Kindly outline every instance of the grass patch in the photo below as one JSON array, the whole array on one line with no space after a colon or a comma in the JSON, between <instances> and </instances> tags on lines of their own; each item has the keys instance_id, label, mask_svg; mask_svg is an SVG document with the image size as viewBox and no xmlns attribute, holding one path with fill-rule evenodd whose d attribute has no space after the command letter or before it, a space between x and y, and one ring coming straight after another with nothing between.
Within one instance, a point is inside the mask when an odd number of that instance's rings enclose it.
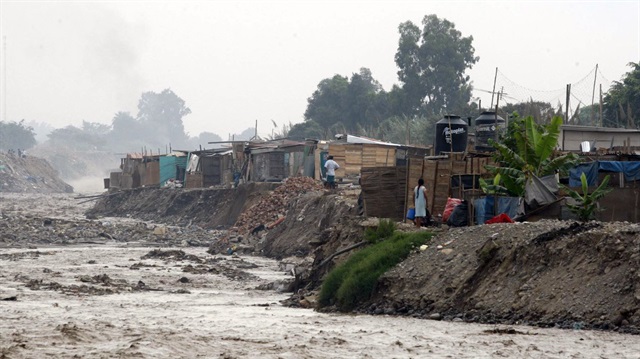
<instances>
[{"instance_id":1,"label":"grass patch","mask_svg":"<svg viewBox=\"0 0 640 359\"><path fill-rule=\"evenodd\" d=\"M428 242L433 234L426 232L413 232L409 233L395 232L390 238L361 250L350 257L347 261L330 272L323 283L319 296L319 305L323 307L335 304L340 311L351 311L356 305L370 298L374 291L379 277L387 271L405 259L410 253L412 249Z\"/></svg>"},{"instance_id":2,"label":"grass patch","mask_svg":"<svg viewBox=\"0 0 640 359\"><path fill-rule=\"evenodd\" d=\"M365 239L372 244L391 237L394 233L396 229L396 224L394 221L387 219L382 219L378 221L378 226L374 228L370 227L366 228L365 233Z\"/></svg>"}]
</instances>

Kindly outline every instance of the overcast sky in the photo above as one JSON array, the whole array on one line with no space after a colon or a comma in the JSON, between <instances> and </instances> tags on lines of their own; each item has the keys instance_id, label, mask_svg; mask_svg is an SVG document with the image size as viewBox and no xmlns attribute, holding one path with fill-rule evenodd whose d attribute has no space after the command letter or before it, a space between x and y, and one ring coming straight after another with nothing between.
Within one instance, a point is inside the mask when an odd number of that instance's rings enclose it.
<instances>
[{"instance_id":1,"label":"overcast sky","mask_svg":"<svg viewBox=\"0 0 640 359\"><path fill-rule=\"evenodd\" d=\"M399 23L410 20L419 25L425 15L434 14L452 21L464 36L473 36L473 45L480 60L468 73L484 104L490 101L492 95L481 90L492 90L496 66L500 72L498 86L508 84L504 91L518 99L538 93L563 91L567 83L582 83L581 95L590 95L594 78L586 78L599 63L599 82L606 88L630 69L626 63L640 61L640 1L387 1L138 1L134 2L8 1L1 0L1 34L7 44L2 57L3 83L6 75L6 120L46 121L56 128L85 121L109 123L117 111L128 111L135 116L141 92L171 88L193 111L183 121L191 136L208 130L226 138L229 133L238 133L258 122L259 134L269 134L272 128L271 119L280 124L302 122L307 101L321 80L337 74L348 76L366 66L387 91L398 81L394 56L397 48Z\"/></svg>"}]
</instances>

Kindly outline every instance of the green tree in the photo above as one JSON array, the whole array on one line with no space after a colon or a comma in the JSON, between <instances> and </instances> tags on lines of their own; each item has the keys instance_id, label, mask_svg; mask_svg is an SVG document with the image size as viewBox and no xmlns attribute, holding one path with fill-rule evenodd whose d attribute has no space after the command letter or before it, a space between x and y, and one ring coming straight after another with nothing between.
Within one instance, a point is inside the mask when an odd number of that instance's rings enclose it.
<instances>
[{"instance_id":1,"label":"green tree","mask_svg":"<svg viewBox=\"0 0 640 359\"><path fill-rule=\"evenodd\" d=\"M140 135L143 131L142 127L136 119L127 112L120 111L115 114L112 120L112 129L107 137L111 147L120 151L138 151L147 144L141 137ZM161 145L164 149L164 144ZM154 148L158 146L153 146Z\"/></svg>"},{"instance_id":2,"label":"green tree","mask_svg":"<svg viewBox=\"0 0 640 359\"><path fill-rule=\"evenodd\" d=\"M595 104L578 108L575 114L571 119L572 123L577 125L598 126L600 125L600 120L599 105Z\"/></svg>"},{"instance_id":3,"label":"green tree","mask_svg":"<svg viewBox=\"0 0 640 359\"><path fill-rule=\"evenodd\" d=\"M145 135L148 144L165 146L163 145L171 143L174 147L187 145L188 141L188 136L185 132L183 122L183 117L191 113L184 100L179 97L170 89L166 89L159 93L156 93L151 91L143 93L138 104L138 113L137 118L143 130L139 135Z\"/></svg>"},{"instance_id":4,"label":"green tree","mask_svg":"<svg viewBox=\"0 0 640 359\"><path fill-rule=\"evenodd\" d=\"M445 19L440 19L435 15L426 15L422 21L422 30L410 21L405 22L399 25L400 39L395 61L400 70L398 72L399 79L402 83L402 94L396 102L402 104L401 108L404 114L426 116L430 118L438 118L442 112L451 113L458 111L466 111L471 98L471 85L469 76L465 75L466 69L470 68L480 59L474 55L472 43L473 36L463 37L452 22Z\"/></svg>"},{"instance_id":5,"label":"green tree","mask_svg":"<svg viewBox=\"0 0 640 359\"><path fill-rule=\"evenodd\" d=\"M385 141L401 144L407 143L414 145L424 145L431 144L434 132L432 126L434 122L422 117L414 117L404 115L400 116L392 116L385 120L379 127L377 133L370 135Z\"/></svg>"},{"instance_id":6,"label":"green tree","mask_svg":"<svg viewBox=\"0 0 640 359\"><path fill-rule=\"evenodd\" d=\"M26 125L24 119L19 122L12 121L8 122L0 121L0 149L5 150L14 149L12 150L23 149L29 149L36 145L35 133L32 127Z\"/></svg>"},{"instance_id":7,"label":"green tree","mask_svg":"<svg viewBox=\"0 0 640 359\"><path fill-rule=\"evenodd\" d=\"M346 102L349 83L348 79L340 75L336 75L331 78L320 81L316 90L308 100L308 105L304 115L306 121L312 120L325 129L339 122L343 122L346 116Z\"/></svg>"},{"instance_id":8,"label":"green tree","mask_svg":"<svg viewBox=\"0 0 640 359\"><path fill-rule=\"evenodd\" d=\"M213 148L222 147L222 144L210 144L207 142L215 142L222 141L222 138L217 134L210 132L206 131L201 133L197 136L190 138L190 148L199 148L200 145L204 148Z\"/></svg>"},{"instance_id":9,"label":"green tree","mask_svg":"<svg viewBox=\"0 0 640 359\"><path fill-rule=\"evenodd\" d=\"M312 120L309 120L304 122L295 124L290 128L288 133L288 137L292 139L300 140L308 138L313 139L326 139L325 132L320 125L316 122Z\"/></svg>"},{"instance_id":10,"label":"green tree","mask_svg":"<svg viewBox=\"0 0 640 359\"><path fill-rule=\"evenodd\" d=\"M101 135L93 133L87 131L72 125L70 125L63 128L57 129L48 134L49 142L51 145L59 147L66 147L70 149L84 151L101 149L106 143L105 135Z\"/></svg>"},{"instance_id":11,"label":"green tree","mask_svg":"<svg viewBox=\"0 0 640 359\"><path fill-rule=\"evenodd\" d=\"M616 127L637 128L640 124L640 63L631 63L627 64L633 69L626 73L621 81L615 81L603 99L604 122L605 126Z\"/></svg>"},{"instance_id":12,"label":"green tree","mask_svg":"<svg viewBox=\"0 0 640 359\"><path fill-rule=\"evenodd\" d=\"M509 103L501 108L501 110L508 114L513 114L515 111L519 116L524 117L532 116L536 123L542 124L549 123L554 116L563 116L561 105L558 110L547 102L530 100L530 101L514 103Z\"/></svg>"},{"instance_id":13,"label":"green tree","mask_svg":"<svg viewBox=\"0 0 640 359\"><path fill-rule=\"evenodd\" d=\"M87 133L94 135L101 136L105 136L109 134L111 130L111 125L103 124L95 122L91 122L85 121L83 119L82 126L82 130Z\"/></svg>"},{"instance_id":14,"label":"green tree","mask_svg":"<svg viewBox=\"0 0 640 359\"><path fill-rule=\"evenodd\" d=\"M352 134L361 135L378 126L388 116L389 108L386 93L378 81L374 79L370 70L362 67L359 72L352 74L351 79L336 74L333 78L321 80L317 89L308 100L308 105L304 115L306 121L315 121L326 133L338 131Z\"/></svg>"},{"instance_id":15,"label":"green tree","mask_svg":"<svg viewBox=\"0 0 640 359\"><path fill-rule=\"evenodd\" d=\"M521 198L525 194L525 184L534 176L541 177L553 174L557 171L566 172L578 162L578 156L572 153L557 156L554 152L562 123L562 117L558 116L552 118L548 125L537 125L532 117L528 116L522 120L513 121L514 125L510 127L506 138L499 142L489 141L496 150L494 158L499 167L493 166L486 166L494 175L500 175L500 185L490 185L485 182L481 184L483 189L499 193L504 193Z\"/></svg>"}]
</instances>

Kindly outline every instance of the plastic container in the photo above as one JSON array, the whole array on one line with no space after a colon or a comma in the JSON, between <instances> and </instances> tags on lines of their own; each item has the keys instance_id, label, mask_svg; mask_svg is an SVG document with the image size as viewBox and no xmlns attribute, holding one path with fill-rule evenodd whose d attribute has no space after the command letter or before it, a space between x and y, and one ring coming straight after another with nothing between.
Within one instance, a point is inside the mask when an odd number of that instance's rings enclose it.
<instances>
[{"instance_id":1,"label":"plastic container","mask_svg":"<svg viewBox=\"0 0 640 359\"><path fill-rule=\"evenodd\" d=\"M410 220L414 220L415 218L415 208L409 208L406 217Z\"/></svg>"}]
</instances>

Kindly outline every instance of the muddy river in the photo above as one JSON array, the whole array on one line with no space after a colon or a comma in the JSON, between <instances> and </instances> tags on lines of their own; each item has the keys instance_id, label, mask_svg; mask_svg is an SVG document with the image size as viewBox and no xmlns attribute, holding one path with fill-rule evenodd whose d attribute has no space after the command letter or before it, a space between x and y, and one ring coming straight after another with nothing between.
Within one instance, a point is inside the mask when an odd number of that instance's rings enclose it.
<instances>
[{"instance_id":1,"label":"muddy river","mask_svg":"<svg viewBox=\"0 0 640 359\"><path fill-rule=\"evenodd\" d=\"M283 307L279 302L288 296L268 288L289 278L278 262L260 257L211 255L202 247L163 247L111 242L60 245L36 243L17 244L0 239L0 358L357 358L640 358L640 337L611 332L547 329L519 326L498 326L414 319L401 317L325 314L311 310ZM79 218L86 205L68 196L30 197L0 194L1 222L14 215Z\"/></svg>"}]
</instances>

